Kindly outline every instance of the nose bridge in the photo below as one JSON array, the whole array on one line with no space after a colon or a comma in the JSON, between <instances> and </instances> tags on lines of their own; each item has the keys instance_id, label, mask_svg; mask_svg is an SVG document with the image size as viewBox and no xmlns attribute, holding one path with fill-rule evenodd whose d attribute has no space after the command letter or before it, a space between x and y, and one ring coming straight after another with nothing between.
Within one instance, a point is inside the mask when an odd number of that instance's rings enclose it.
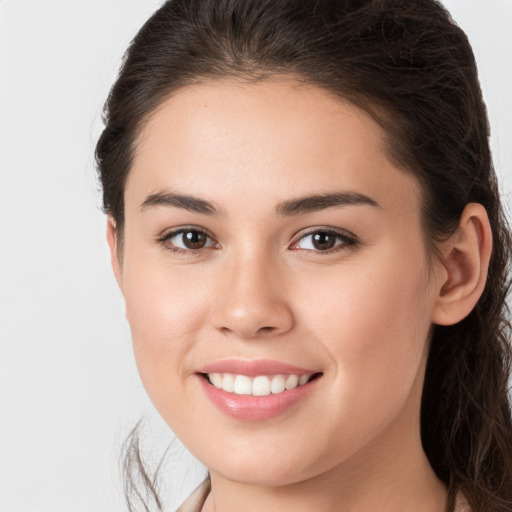
<instances>
[{"instance_id":1,"label":"nose bridge","mask_svg":"<svg viewBox=\"0 0 512 512\"><path fill-rule=\"evenodd\" d=\"M225 260L222 272L222 284L215 316L216 327L226 332L231 332L243 338L252 338L263 335L283 333L290 329L293 324L293 315L286 298L286 289L284 285L277 258L264 250L252 248L248 250L238 250Z\"/></svg>"}]
</instances>

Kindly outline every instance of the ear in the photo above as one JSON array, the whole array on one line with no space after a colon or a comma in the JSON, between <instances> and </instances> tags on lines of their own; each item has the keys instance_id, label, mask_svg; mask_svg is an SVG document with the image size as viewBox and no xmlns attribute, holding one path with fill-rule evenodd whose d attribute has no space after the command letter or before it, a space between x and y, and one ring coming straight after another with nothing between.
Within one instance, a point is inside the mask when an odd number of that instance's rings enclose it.
<instances>
[{"instance_id":1,"label":"ear","mask_svg":"<svg viewBox=\"0 0 512 512\"><path fill-rule=\"evenodd\" d=\"M106 234L107 240L110 250L111 259L111 263L116 280L121 291L123 293L122 265L122 263L120 260L121 256L118 250L118 235L115 221L111 216L107 216L107 225Z\"/></svg>"},{"instance_id":2,"label":"ear","mask_svg":"<svg viewBox=\"0 0 512 512\"><path fill-rule=\"evenodd\" d=\"M442 256L440 261L444 271L440 273L440 284L438 282L436 303L433 312L433 323L441 325L453 325L467 316L473 309L484 290L492 248L492 233L487 213L482 205L475 203L471 203L466 206L462 214L458 230L441 247Z\"/></svg>"}]
</instances>

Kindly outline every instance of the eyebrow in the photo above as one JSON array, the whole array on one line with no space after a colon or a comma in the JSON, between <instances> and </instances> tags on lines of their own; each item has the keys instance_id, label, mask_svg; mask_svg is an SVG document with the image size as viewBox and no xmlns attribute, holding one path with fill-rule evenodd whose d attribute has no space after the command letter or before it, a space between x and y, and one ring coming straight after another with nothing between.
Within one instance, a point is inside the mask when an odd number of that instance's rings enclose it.
<instances>
[{"instance_id":1,"label":"eyebrow","mask_svg":"<svg viewBox=\"0 0 512 512\"><path fill-rule=\"evenodd\" d=\"M211 202L189 195L170 192L160 192L149 195L141 205L141 211L151 207L160 206L164 206L180 208L196 213L206 215L217 215L220 213L224 213L224 211L218 208Z\"/></svg>"},{"instance_id":2,"label":"eyebrow","mask_svg":"<svg viewBox=\"0 0 512 512\"><path fill-rule=\"evenodd\" d=\"M318 194L305 196L279 203L276 207L276 213L280 216L293 216L322 210L335 207L355 205L366 205L378 208L382 208L375 200L363 194L352 191L344 191L341 192ZM171 192L160 192L149 195L144 201L141 206L141 211L154 206L163 206L179 208L195 213L212 216L219 215L226 215L225 211L219 208L212 202L190 195Z\"/></svg>"},{"instance_id":3,"label":"eyebrow","mask_svg":"<svg viewBox=\"0 0 512 512\"><path fill-rule=\"evenodd\" d=\"M276 212L282 216L291 216L318 211L329 208L353 205L367 205L378 208L382 208L375 200L361 193L350 191L345 191L341 192L329 193L311 195L289 200L279 204L276 208Z\"/></svg>"}]
</instances>

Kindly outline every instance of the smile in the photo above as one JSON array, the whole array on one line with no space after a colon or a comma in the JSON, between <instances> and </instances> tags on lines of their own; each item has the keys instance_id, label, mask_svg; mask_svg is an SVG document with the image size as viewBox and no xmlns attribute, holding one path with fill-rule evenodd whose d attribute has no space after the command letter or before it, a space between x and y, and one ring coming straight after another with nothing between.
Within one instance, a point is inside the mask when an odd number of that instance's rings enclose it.
<instances>
[{"instance_id":1,"label":"smile","mask_svg":"<svg viewBox=\"0 0 512 512\"><path fill-rule=\"evenodd\" d=\"M240 373L216 372L201 372L196 374L199 384L207 398L223 413L238 420L260 421L280 416L288 411L297 410L296 406L304 400L312 393L322 379L323 372L309 373L255 375L250 377Z\"/></svg>"},{"instance_id":2,"label":"smile","mask_svg":"<svg viewBox=\"0 0 512 512\"><path fill-rule=\"evenodd\" d=\"M294 389L307 383L317 375L312 373L299 375L292 374L288 375L260 375L253 377L238 374L226 373L209 373L204 375L213 386L226 392L238 395L267 396L271 394L279 394Z\"/></svg>"}]
</instances>

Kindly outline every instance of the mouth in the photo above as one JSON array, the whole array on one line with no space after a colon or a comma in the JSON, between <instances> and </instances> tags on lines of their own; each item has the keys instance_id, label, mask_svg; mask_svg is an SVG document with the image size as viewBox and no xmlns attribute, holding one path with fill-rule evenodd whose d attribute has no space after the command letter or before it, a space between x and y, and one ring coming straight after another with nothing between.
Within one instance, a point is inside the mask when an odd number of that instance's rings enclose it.
<instances>
[{"instance_id":1,"label":"mouth","mask_svg":"<svg viewBox=\"0 0 512 512\"><path fill-rule=\"evenodd\" d=\"M200 372L196 374L204 393L217 408L226 415L238 420L259 421L279 417L288 412L293 414L305 409L298 407L309 396L314 393L323 375L322 372L310 372L257 374L249 376L242 373L229 373L228 372Z\"/></svg>"},{"instance_id":2,"label":"mouth","mask_svg":"<svg viewBox=\"0 0 512 512\"><path fill-rule=\"evenodd\" d=\"M283 374L265 375L249 376L241 374L225 373L214 373L199 373L210 385L229 394L261 397L271 395L283 394L309 383L319 378L322 374L322 372L297 374Z\"/></svg>"},{"instance_id":3,"label":"mouth","mask_svg":"<svg viewBox=\"0 0 512 512\"><path fill-rule=\"evenodd\" d=\"M268 359L251 360L235 359L224 359L207 364L196 371L198 382L207 398L223 413L239 420L259 421L279 417L285 414L292 414L301 410L298 405L304 403L308 396L314 394L324 374L317 368L296 366L283 361Z\"/></svg>"}]
</instances>

